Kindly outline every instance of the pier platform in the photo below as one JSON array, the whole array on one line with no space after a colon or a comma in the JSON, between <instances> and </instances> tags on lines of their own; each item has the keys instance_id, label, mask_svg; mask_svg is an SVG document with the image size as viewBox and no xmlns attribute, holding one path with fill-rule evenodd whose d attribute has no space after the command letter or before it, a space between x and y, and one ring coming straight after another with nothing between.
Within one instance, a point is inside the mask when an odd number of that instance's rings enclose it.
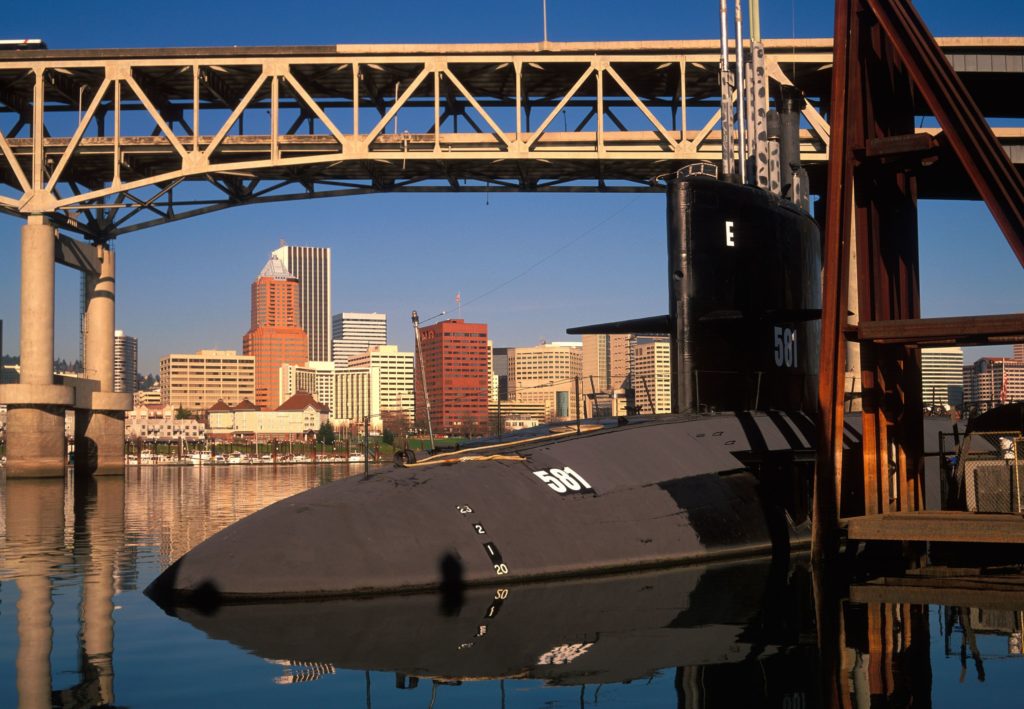
<instances>
[{"instance_id":1,"label":"pier platform","mask_svg":"<svg viewBox=\"0 0 1024 709\"><path fill-rule=\"evenodd\" d=\"M848 541L872 541L877 540L904 541L1024 544L1024 516L1015 514L990 514L955 511L922 511L918 512L900 512L841 519L841 527L846 530Z\"/></svg>"}]
</instances>

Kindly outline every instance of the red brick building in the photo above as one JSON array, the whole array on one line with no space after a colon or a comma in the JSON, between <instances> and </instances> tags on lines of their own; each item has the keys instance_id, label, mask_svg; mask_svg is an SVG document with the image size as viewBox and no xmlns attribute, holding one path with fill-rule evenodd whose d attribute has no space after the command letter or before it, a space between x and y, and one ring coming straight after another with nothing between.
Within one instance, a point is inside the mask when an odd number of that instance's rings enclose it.
<instances>
[{"instance_id":1,"label":"red brick building","mask_svg":"<svg viewBox=\"0 0 1024 709\"><path fill-rule=\"evenodd\" d=\"M460 319L453 319L420 328L420 350L417 354L415 377L416 421L419 426L426 428L426 409L423 395L424 373L430 405L432 426L435 434L458 435L485 433L488 419L488 376L490 353L486 324L467 323Z\"/></svg>"},{"instance_id":2,"label":"red brick building","mask_svg":"<svg viewBox=\"0 0 1024 709\"><path fill-rule=\"evenodd\" d=\"M304 364L307 360L308 345L306 333L298 325L299 302L298 279L287 271L277 256L272 256L252 285L251 298L251 327L243 339L243 354L255 356L255 403L261 410L274 409L280 404L279 371L282 364Z\"/></svg>"}]
</instances>

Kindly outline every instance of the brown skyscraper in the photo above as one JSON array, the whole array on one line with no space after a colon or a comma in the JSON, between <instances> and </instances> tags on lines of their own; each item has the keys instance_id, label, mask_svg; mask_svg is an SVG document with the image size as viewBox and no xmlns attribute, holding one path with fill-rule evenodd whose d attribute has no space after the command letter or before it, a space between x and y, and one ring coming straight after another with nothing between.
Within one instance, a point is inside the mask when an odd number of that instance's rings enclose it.
<instances>
[{"instance_id":1,"label":"brown skyscraper","mask_svg":"<svg viewBox=\"0 0 1024 709\"><path fill-rule=\"evenodd\" d=\"M282 364L304 364L307 360L307 336L298 324L299 300L298 279L287 271L282 262L273 254L252 285L251 316L251 326L243 340L243 353L255 357L255 404L262 409L275 408L280 404L279 371Z\"/></svg>"},{"instance_id":2,"label":"brown skyscraper","mask_svg":"<svg viewBox=\"0 0 1024 709\"><path fill-rule=\"evenodd\" d=\"M426 412L423 391L424 373L430 404L432 425L435 434L484 433L488 418L488 367L491 355L486 324L466 323L459 318L424 327L420 330L421 350L416 359L415 374L416 420L421 426L426 426Z\"/></svg>"}]
</instances>

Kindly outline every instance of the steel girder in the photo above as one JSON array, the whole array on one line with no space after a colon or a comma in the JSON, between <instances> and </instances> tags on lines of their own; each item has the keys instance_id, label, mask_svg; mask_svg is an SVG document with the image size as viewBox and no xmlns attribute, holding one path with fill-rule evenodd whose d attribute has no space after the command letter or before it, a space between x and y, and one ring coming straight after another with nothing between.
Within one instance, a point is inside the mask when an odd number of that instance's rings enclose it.
<instances>
[{"instance_id":1,"label":"steel girder","mask_svg":"<svg viewBox=\"0 0 1024 709\"><path fill-rule=\"evenodd\" d=\"M66 227L98 240L237 205L387 191L657 191L656 178L693 161L721 159L716 45L712 41L525 45L470 45L52 51L22 51L0 54L0 209L12 214L49 213ZM821 106L827 105L831 42L825 39L766 42L767 72L772 85L796 84L805 94L802 158L821 176L831 137ZM978 47L953 43L950 51L1024 54L1014 43ZM1006 129L1006 139L1024 149L1024 130Z\"/></svg>"}]
</instances>

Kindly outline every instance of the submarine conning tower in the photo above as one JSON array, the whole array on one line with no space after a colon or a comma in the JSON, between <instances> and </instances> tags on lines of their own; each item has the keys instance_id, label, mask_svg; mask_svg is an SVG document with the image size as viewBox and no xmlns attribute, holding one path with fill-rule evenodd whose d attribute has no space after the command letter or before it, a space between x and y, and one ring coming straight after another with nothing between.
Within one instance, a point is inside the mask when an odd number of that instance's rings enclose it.
<instances>
[{"instance_id":1,"label":"submarine conning tower","mask_svg":"<svg viewBox=\"0 0 1024 709\"><path fill-rule=\"evenodd\" d=\"M685 176L668 180L667 193L669 316L672 364L672 407L674 412L698 412L719 410L801 410L810 412L816 409L821 305L820 235L816 223L808 213L789 200L762 189L701 176Z\"/></svg>"},{"instance_id":2,"label":"submarine conning tower","mask_svg":"<svg viewBox=\"0 0 1024 709\"><path fill-rule=\"evenodd\" d=\"M655 179L666 178L669 315L570 328L569 334L667 334L671 340L672 413L766 410L816 412L821 319L821 241L817 224L811 216L808 176L800 163L800 121L805 99L794 87L779 86L769 109L764 58L758 23L752 19L749 56L744 48L739 3L735 11L734 58L731 62L727 5L722 1L720 74L722 159L720 167L701 161Z\"/></svg>"}]
</instances>

